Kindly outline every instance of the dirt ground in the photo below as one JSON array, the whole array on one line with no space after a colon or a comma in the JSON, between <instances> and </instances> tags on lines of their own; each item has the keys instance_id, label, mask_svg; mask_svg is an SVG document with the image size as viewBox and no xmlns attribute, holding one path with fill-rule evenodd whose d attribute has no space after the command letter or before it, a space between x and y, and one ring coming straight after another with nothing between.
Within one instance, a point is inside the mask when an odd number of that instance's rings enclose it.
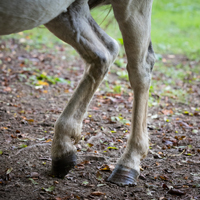
<instances>
[{"instance_id":1,"label":"dirt ground","mask_svg":"<svg viewBox=\"0 0 200 200\"><path fill-rule=\"evenodd\" d=\"M52 52L42 53L35 50L27 51L24 45L20 44L15 40L11 40L0 43L0 147L0 200L51 199L61 200L76 199L113 199L126 200L131 199L158 200L183 199L187 200L200 199L200 112L200 85L198 81L183 83L189 94L189 99L188 103L181 102L174 97L160 96L156 93L151 94L155 100L160 99L158 104L149 108L148 121L148 130L150 134L150 147L148 156L141 164L141 173L136 187L120 187L106 181L118 159L125 149L128 136L130 132L131 110L133 97L128 82L122 79L120 83L125 86L126 90L117 94L112 92L112 85L118 85L116 72L122 70L114 64L106 79L95 94L83 123L82 138L77 146L78 164L64 179L59 179L48 176L51 165L50 149L54 131L54 123L66 105L84 70L84 62L79 58L66 55L64 49L59 45L55 47L57 54ZM170 65L174 65L183 62L189 65L200 65L200 63L189 60L183 56L171 56L165 55L162 60ZM157 80L160 76L159 71L154 71L153 80ZM63 78L58 81L54 76Z\"/></svg>"}]
</instances>

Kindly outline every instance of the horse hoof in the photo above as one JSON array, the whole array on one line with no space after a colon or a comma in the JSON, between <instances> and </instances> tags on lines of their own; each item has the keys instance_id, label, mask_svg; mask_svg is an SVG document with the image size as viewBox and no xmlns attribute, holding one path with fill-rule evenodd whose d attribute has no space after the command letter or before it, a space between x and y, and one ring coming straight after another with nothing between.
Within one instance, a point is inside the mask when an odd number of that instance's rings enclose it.
<instances>
[{"instance_id":1,"label":"horse hoof","mask_svg":"<svg viewBox=\"0 0 200 200\"><path fill-rule=\"evenodd\" d=\"M112 183L116 184L120 186L133 186L137 185L137 180L139 176L139 173L134 169L129 168L121 165L116 165L115 169L114 170L110 176L107 180L108 181Z\"/></svg>"},{"instance_id":2,"label":"horse hoof","mask_svg":"<svg viewBox=\"0 0 200 200\"><path fill-rule=\"evenodd\" d=\"M58 177L59 178L64 178L67 173L68 175L68 173L76 164L76 154L74 153L72 154L66 155L59 158L52 158L52 165L51 172L52 176Z\"/></svg>"}]
</instances>

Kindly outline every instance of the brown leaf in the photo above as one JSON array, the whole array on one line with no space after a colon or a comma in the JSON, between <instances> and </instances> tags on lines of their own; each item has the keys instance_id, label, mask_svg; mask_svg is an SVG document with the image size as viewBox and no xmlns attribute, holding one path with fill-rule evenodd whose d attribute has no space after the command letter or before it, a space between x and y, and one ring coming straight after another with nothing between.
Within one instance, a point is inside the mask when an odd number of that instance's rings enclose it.
<instances>
[{"instance_id":1,"label":"brown leaf","mask_svg":"<svg viewBox=\"0 0 200 200\"><path fill-rule=\"evenodd\" d=\"M95 191L90 194L93 196L98 196L105 195L105 193L99 191Z\"/></svg>"},{"instance_id":2,"label":"brown leaf","mask_svg":"<svg viewBox=\"0 0 200 200\"><path fill-rule=\"evenodd\" d=\"M91 162L86 160L78 164L76 165L78 166L82 166L87 164L91 164L89 163Z\"/></svg>"},{"instance_id":3,"label":"brown leaf","mask_svg":"<svg viewBox=\"0 0 200 200\"><path fill-rule=\"evenodd\" d=\"M91 143L87 143L87 146L91 148L91 147L95 145Z\"/></svg>"},{"instance_id":4,"label":"brown leaf","mask_svg":"<svg viewBox=\"0 0 200 200\"><path fill-rule=\"evenodd\" d=\"M159 166L161 164L157 162L156 161L156 166Z\"/></svg>"},{"instance_id":5,"label":"brown leaf","mask_svg":"<svg viewBox=\"0 0 200 200\"><path fill-rule=\"evenodd\" d=\"M32 123L34 122L34 119L26 119L27 122Z\"/></svg>"},{"instance_id":6,"label":"brown leaf","mask_svg":"<svg viewBox=\"0 0 200 200\"><path fill-rule=\"evenodd\" d=\"M200 113L196 112L194 112L194 116L199 116L200 114Z\"/></svg>"},{"instance_id":7,"label":"brown leaf","mask_svg":"<svg viewBox=\"0 0 200 200\"><path fill-rule=\"evenodd\" d=\"M186 136L175 136L175 139L180 140L182 140L186 138Z\"/></svg>"},{"instance_id":8,"label":"brown leaf","mask_svg":"<svg viewBox=\"0 0 200 200\"><path fill-rule=\"evenodd\" d=\"M182 195L186 195L184 194L186 193L176 189L172 189L168 191L169 194L181 196Z\"/></svg>"},{"instance_id":9,"label":"brown leaf","mask_svg":"<svg viewBox=\"0 0 200 200\"><path fill-rule=\"evenodd\" d=\"M109 166L104 164L100 169L102 171L110 171L111 170Z\"/></svg>"},{"instance_id":10,"label":"brown leaf","mask_svg":"<svg viewBox=\"0 0 200 200\"><path fill-rule=\"evenodd\" d=\"M4 87L4 92L10 92L11 90L11 88L10 87L6 87L5 89Z\"/></svg>"},{"instance_id":11,"label":"brown leaf","mask_svg":"<svg viewBox=\"0 0 200 200\"><path fill-rule=\"evenodd\" d=\"M165 115L172 115L173 113L173 111L171 110L162 110L161 112Z\"/></svg>"},{"instance_id":12,"label":"brown leaf","mask_svg":"<svg viewBox=\"0 0 200 200\"><path fill-rule=\"evenodd\" d=\"M55 197L55 200L62 200L62 198L60 197Z\"/></svg>"},{"instance_id":13,"label":"brown leaf","mask_svg":"<svg viewBox=\"0 0 200 200\"><path fill-rule=\"evenodd\" d=\"M169 190L169 187L165 184L164 184L161 186L165 189Z\"/></svg>"},{"instance_id":14,"label":"brown leaf","mask_svg":"<svg viewBox=\"0 0 200 200\"><path fill-rule=\"evenodd\" d=\"M165 175L161 176L158 176L163 180L169 180L169 178Z\"/></svg>"}]
</instances>

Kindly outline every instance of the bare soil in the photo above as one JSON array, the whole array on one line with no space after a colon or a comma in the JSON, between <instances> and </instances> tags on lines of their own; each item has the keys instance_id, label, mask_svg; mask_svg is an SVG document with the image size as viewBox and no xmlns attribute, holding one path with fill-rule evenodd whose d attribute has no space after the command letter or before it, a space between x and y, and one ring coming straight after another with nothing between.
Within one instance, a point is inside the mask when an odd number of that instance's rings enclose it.
<instances>
[{"instance_id":1,"label":"bare soil","mask_svg":"<svg viewBox=\"0 0 200 200\"><path fill-rule=\"evenodd\" d=\"M181 199L200 199L200 114L199 110L200 88L200 82L188 82L183 86L189 89L191 102L182 104L179 99L167 97L160 97L156 94L151 94L155 99L160 98L160 103L150 108L148 118L148 130L150 134L150 148L148 156L141 162L141 173L136 187L120 187L106 181L118 159L123 153L130 130L131 110L133 98L128 81L121 80L120 84L126 85L127 90L118 94L112 93L107 89L115 85L118 78L116 71L122 70L114 64L107 78L107 82L103 82L100 88L95 94L83 123L82 138L77 146L78 164L64 179L59 179L49 176L51 165L50 149L54 131L54 123L64 108L84 71L84 63L80 58L67 56L63 46L55 46L56 53L52 52L44 53L34 50L26 51L26 47L13 40L0 43L0 165L0 200L54 199L58 200L77 199L117 199L121 200L136 199L154 199L158 200ZM54 84L48 80L41 79L38 85L34 85L30 77L34 76L38 73L59 77L69 80L68 84L61 82ZM183 62L188 64L195 63L182 56L170 56L166 55L163 60L172 66ZM152 78L156 80L160 75L156 70Z\"/></svg>"}]
</instances>

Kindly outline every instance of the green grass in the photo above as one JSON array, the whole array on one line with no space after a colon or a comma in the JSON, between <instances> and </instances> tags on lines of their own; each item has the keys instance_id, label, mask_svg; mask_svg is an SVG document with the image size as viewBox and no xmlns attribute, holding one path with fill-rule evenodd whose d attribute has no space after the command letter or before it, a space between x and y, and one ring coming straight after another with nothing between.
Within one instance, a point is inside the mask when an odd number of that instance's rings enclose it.
<instances>
[{"instance_id":1,"label":"green grass","mask_svg":"<svg viewBox=\"0 0 200 200\"><path fill-rule=\"evenodd\" d=\"M155 51L161 53L165 53L185 54L193 58L200 57L200 0L187 1L189 0L175 0L171 1L165 0L160 1L156 0L154 2L152 16L152 40L154 44Z\"/></svg>"},{"instance_id":2,"label":"green grass","mask_svg":"<svg viewBox=\"0 0 200 200\"><path fill-rule=\"evenodd\" d=\"M200 57L200 0L195 0L191 1L185 0L175 0L171 1L165 0L154 0L153 8L152 13L152 39L154 47L156 53L165 54L169 53L180 54L184 54L188 56L193 59ZM108 14L109 9L103 8L98 11L97 10L93 11L93 16L100 24L103 20L102 27L107 27L106 32L110 35L116 39L121 43L120 39L121 35L116 22L110 23L113 17L113 13L112 12L108 15L107 20L103 21L104 17Z\"/></svg>"},{"instance_id":3,"label":"green grass","mask_svg":"<svg viewBox=\"0 0 200 200\"><path fill-rule=\"evenodd\" d=\"M56 37L51 33L43 26L39 26L41 27L37 27L31 30L27 30L23 32L18 33L4 36L1 36L0 38L5 39L13 38L17 39L23 44L27 45L27 48L31 48L30 49L34 48L39 50L43 50L40 48L43 47L45 45L46 47L53 48L55 44L63 44L63 42Z\"/></svg>"}]
</instances>

